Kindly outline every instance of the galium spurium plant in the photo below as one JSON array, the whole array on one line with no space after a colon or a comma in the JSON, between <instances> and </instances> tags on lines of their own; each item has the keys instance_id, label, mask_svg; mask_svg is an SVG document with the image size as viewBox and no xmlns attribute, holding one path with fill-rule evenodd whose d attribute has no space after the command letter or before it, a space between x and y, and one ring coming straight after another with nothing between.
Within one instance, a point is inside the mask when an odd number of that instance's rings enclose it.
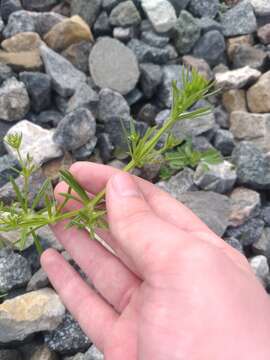
<instances>
[{"instance_id":1,"label":"galium spurium plant","mask_svg":"<svg viewBox=\"0 0 270 360\"><path fill-rule=\"evenodd\" d=\"M11 183L16 194L16 200L9 206L0 203L0 232L7 232L15 230L20 232L19 248L24 249L26 240L31 236L39 253L43 252L37 233L39 229L47 225L52 225L66 219L69 228L75 226L81 229L87 229L92 239L96 237L96 229L107 228L107 224L105 219L106 211L104 204L105 189L91 199L69 171L65 170L60 171L61 178L68 186L68 192L61 194L63 198L62 204L56 203L51 182L48 178L39 190L34 200L30 202L30 178L37 169L30 154L23 158L21 153L22 135L15 133L7 136L5 141L17 154L21 170L16 170L23 179L24 183L22 188L19 188L14 179L10 178ZM177 122L185 120L193 120L209 113L212 109L206 108L200 108L193 111L189 110L195 103L214 94L213 83L208 81L195 71L184 70L182 74L181 88L175 80L172 84L172 106L169 118L165 122L162 127L151 127L142 135L137 131L133 122L131 120L130 129L126 131L130 160L123 171L129 172L136 168L140 168L145 165L156 161L156 159L177 147L180 143L173 135L173 128ZM70 200L76 200L80 205L79 209L67 212L62 211Z\"/></svg>"}]
</instances>

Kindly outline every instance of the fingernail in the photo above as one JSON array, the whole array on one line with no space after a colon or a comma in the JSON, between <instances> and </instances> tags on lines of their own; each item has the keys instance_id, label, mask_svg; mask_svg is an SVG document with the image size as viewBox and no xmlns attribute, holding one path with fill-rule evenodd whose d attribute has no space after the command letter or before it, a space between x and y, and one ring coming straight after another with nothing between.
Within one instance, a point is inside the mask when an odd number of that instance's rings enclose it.
<instances>
[{"instance_id":1,"label":"fingernail","mask_svg":"<svg viewBox=\"0 0 270 360\"><path fill-rule=\"evenodd\" d=\"M115 192L119 195L125 197L142 197L141 193L137 185L133 180L130 174L120 173L115 175L114 175L112 179L112 184Z\"/></svg>"}]
</instances>

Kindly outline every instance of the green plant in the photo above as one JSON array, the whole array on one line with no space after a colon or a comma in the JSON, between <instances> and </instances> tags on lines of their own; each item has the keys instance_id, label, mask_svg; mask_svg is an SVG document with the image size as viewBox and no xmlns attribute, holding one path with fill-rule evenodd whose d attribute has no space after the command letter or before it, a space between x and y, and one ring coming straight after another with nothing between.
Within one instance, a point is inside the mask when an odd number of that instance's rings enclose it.
<instances>
[{"instance_id":1,"label":"green plant","mask_svg":"<svg viewBox=\"0 0 270 360\"><path fill-rule=\"evenodd\" d=\"M86 192L80 185L69 171L61 171L61 180L65 181L68 186L68 192L61 194L64 200L62 204L58 205L53 194L53 188L50 180L46 180L33 201L29 202L29 180L31 176L37 169L30 155L23 157L20 150L23 137L19 134L10 134L5 140L8 145L16 151L21 170L17 172L23 177L24 181L23 189L19 188L14 179L10 179L17 198L10 206L0 205L0 232L8 232L17 229L20 233L19 248L24 249L27 237L32 236L38 252L42 253L42 249L38 238L37 231L47 225L51 225L63 220L68 220L68 227L75 226L88 230L92 238L95 238L96 228L108 228L105 219L104 201L105 189L91 199ZM196 72L184 70L182 76L182 86L178 88L176 80L172 85L173 100L170 116L161 128L153 127L148 129L142 137L136 130L132 121L127 138L130 158L130 162L125 167L124 171L129 172L146 164L155 161L157 157L173 149L179 145L179 141L173 137L173 128L176 122L186 119L195 119L210 112L211 108L204 108L188 111L192 106L200 100L214 94L213 83L206 80ZM80 209L67 212L62 211L69 200L77 200L81 205ZM163 145L159 146L161 138ZM39 204L44 204L40 210Z\"/></svg>"},{"instance_id":2,"label":"green plant","mask_svg":"<svg viewBox=\"0 0 270 360\"><path fill-rule=\"evenodd\" d=\"M182 170L186 167L196 168L200 163L204 165L207 171L209 165L212 165L221 163L223 159L221 154L215 149L209 149L205 151L198 151L194 150L190 141L186 141L185 143L177 147L176 150L168 151L164 156L164 163L162 167L160 172L160 176L162 180L167 180L178 171Z\"/></svg>"}]
</instances>

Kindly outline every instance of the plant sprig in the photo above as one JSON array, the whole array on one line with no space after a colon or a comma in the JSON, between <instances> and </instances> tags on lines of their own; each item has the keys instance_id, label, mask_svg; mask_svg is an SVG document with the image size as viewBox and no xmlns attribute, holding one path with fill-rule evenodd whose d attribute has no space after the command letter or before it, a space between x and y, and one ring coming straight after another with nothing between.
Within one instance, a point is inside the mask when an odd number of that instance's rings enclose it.
<instances>
[{"instance_id":1,"label":"plant sprig","mask_svg":"<svg viewBox=\"0 0 270 360\"><path fill-rule=\"evenodd\" d=\"M23 157L20 151L23 139L21 134L10 134L5 138L6 143L16 152L21 169L18 174L25 180L22 189L17 185L15 180L11 178L10 180L16 195L16 200L10 207L0 203L0 232L8 232L14 230L20 231L19 247L23 249L27 239L31 236L39 253L43 251L37 235L38 230L47 225L52 225L63 220L67 220L67 227L75 226L81 229L87 229L92 238L96 237L96 230L100 228L107 228L107 224L104 218L106 214L104 203L105 189L91 199L87 193L68 170L60 170L60 177L68 186L68 191L61 194L63 201L59 206L54 196L51 181L46 180L31 204L29 200L29 186L30 178L37 169L30 155ZM182 74L182 86L178 86L175 80L172 85L172 106L169 118L160 128L154 127L149 128L144 135L140 135L131 120L130 131L126 134L128 145L130 161L123 170L129 172L136 168L140 168L147 164L154 162L160 156L173 149L181 143L173 135L174 125L179 121L188 119L192 120L207 114L212 110L208 108L201 108L190 112L190 108L200 100L204 99L216 93L213 89L213 83L208 81L194 70L190 71L185 70ZM76 210L64 212L65 207L70 200L76 200L80 206ZM39 203L45 204L41 209L37 210Z\"/></svg>"}]
</instances>

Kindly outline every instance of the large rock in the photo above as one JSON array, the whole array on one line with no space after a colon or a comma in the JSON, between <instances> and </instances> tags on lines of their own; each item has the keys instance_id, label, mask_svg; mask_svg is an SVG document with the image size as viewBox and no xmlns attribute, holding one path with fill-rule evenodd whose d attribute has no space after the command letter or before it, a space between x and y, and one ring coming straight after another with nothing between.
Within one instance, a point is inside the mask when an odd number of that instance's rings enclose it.
<instances>
[{"instance_id":1,"label":"large rock","mask_svg":"<svg viewBox=\"0 0 270 360\"><path fill-rule=\"evenodd\" d=\"M6 301L0 305L0 343L8 343L14 341L23 341L28 335L43 331L52 331L60 324L64 316L65 309L58 296L53 290L49 288L28 293Z\"/></svg>"},{"instance_id":2,"label":"large rock","mask_svg":"<svg viewBox=\"0 0 270 360\"><path fill-rule=\"evenodd\" d=\"M200 37L201 30L197 20L187 11L182 10L179 17L175 23L174 28L174 43L177 50L179 54L186 54L190 52Z\"/></svg>"},{"instance_id":3,"label":"large rock","mask_svg":"<svg viewBox=\"0 0 270 360\"><path fill-rule=\"evenodd\" d=\"M101 5L102 0L71 0L71 14L74 15L79 15L91 26L93 25L100 11Z\"/></svg>"},{"instance_id":4,"label":"large rock","mask_svg":"<svg viewBox=\"0 0 270 360\"><path fill-rule=\"evenodd\" d=\"M102 89L99 94L100 100L99 99L98 112L98 120L104 123L109 122L112 117L119 116L119 118L124 118L129 119L130 117L130 108L127 102L123 96L117 92L109 89Z\"/></svg>"},{"instance_id":5,"label":"large rock","mask_svg":"<svg viewBox=\"0 0 270 360\"><path fill-rule=\"evenodd\" d=\"M133 2L134 1L129 0L122 2L119 4L111 11L109 20L111 25L116 26L125 27L130 26L134 26L138 25L141 21L141 16Z\"/></svg>"},{"instance_id":6,"label":"large rock","mask_svg":"<svg viewBox=\"0 0 270 360\"><path fill-rule=\"evenodd\" d=\"M13 36L12 37L5 40L1 43L1 46L5 51L10 52L16 52L29 51L37 49L41 45L42 41L40 37L37 33L33 32L23 32L25 33L20 33Z\"/></svg>"},{"instance_id":7,"label":"large rock","mask_svg":"<svg viewBox=\"0 0 270 360\"><path fill-rule=\"evenodd\" d=\"M176 198L189 208L205 223L214 231L217 235L222 236L225 232L229 224L230 209L230 205L229 198L223 195L212 192L198 191L193 192L188 192L180 195Z\"/></svg>"},{"instance_id":8,"label":"large rock","mask_svg":"<svg viewBox=\"0 0 270 360\"><path fill-rule=\"evenodd\" d=\"M41 49L41 55L45 65L46 73L51 77L54 90L61 96L68 97L72 95L81 83L86 81L86 75L80 71L75 68L72 64L60 55L55 52L44 45L42 45L40 49Z\"/></svg>"},{"instance_id":9,"label":"large rock","mask_svg":"<svg viewBox=\"0 0 270 360\"><path fill-rule=\"evenodd\" d=\"M45 342L50 350L56 351L62 354L73 354L78 352L87 350L91 344L90 340L87 337L82 331L78 323L73 319L71 315L67 313L61 323L56 329L45 335Z\"/></svg>"},{"instance_id":10,"label":"large rock","mask_svg":"<svg viewBox=\"0 0 270 360\"><path fill-rule=\"evenodd\" d=\"M38 49L33 49L35 50L16 52L10 52L0 51L0 61L5 64L9 65L13 70L18 71L39 71L41 70L43 65L41 60L40 53Z\"/></svg>"},{"instance_id":11,"label":"large rock","mask_svg":"<svg viewBox=\"0 0 270 360\"><path fill-rule=\"evenodd\" d=\"M70 113L63 118L58 125L53 137L55 143L65 150L75 150L86 144L90 140L95 136L96 128L96 123L95 119L92 114L88 109L82 108L78 108L78 109Z\"/></svg>"},{"instance_id":12,"label":"large rock","mask_svg":"<svg viewBox=\"0 0 270 360\"><path fill-rule=\"evenodd\" d=\"M235 140L238 142L243 140L252 142L260 148L265 151L270 151L270 114L254 114L246 112L239 111L235 111L231 113L230 120L231 125L230 130L234 136Z\"/></svg>"},{"instance_id":13,"label":"large rock","mask_svg":"<svg viewBox=\"0 0 270 360\"><path fill-rule=\"evenodd\" d=\"M5 293L13 289L23 287L27 284L31 277L31 271L30 266L26 259L20 255L15 253L11 250L7 248L3 248L5 249L0 250L0 294Z\"/></svg>"},{"instance_id":14,"label":"large rock","mask_svg":"<svg viewBox=\"0 0 270 360\"><path fill-rule=\"evenodd\" d=\"M20 82L15 78L10 79L6 80L0 89L0 119L7 121L16 121L22 119L26 115L30 108L30 100L24 83Z\"/></svg>"},{"instance_id":15,"label":"large rock","mask_svg":"<svg viewBox=\"0 0 270 360\"><path fill-rule=\"evenodd\" d=\"M198 41L193 50L193 53L196 57L205 59L211 66L217 65L220 61L223 55L226 48L224 37L220 32L216 30L213 30L206 33L201 37L200 41Z\"/></svg>"},{"instance_id":16,"label":"large rock","mask_svg":"<svg viewBox=\"0 0 270 360\"><path fill-rule=\"evenodd\" d=\"M201 164L198 166L194 175L194 183L200 188L207 191L212 191L223 194L223 193L227 193L232 190L237 178L236 171L233 165L227 161L222 162L222 163L214 165L208 165L206 170L205 165Z\"/></svg>"},{"instance_id":17,"label":"large rock","mask_svg":"<svg viewBox=\"0 0 270 360\"><path fill-rule=\"evenodd\" d=\"M260 77L259 81L248 90L247 95L247 99L249 108L251 112L259 113L263 113L270 112L270 94L269 90L270 80L270 71L268 71Z\"/></svg>"},{"instance_id":18,"label":"large rock","mask_svg":"<svg viewBox=\"0 0 270 360\"><path fill-rule=\"evenodd\" d=\"M189 5L189 9L194 15L198 17L202 17L215 18L219 10L219 0L191 0Z\"/></svg>"},{"instance_id":19,"label":"large rock","mask_svg":"<svg viewBox=\"0 0 270 360\"><path fill-rule=\"evenodd\" d=\"M249 142L243 141L237 145L233 152L232 157L233 163L237 166L237 171L238 183L252 188L261 190L266 189L270 189L270 164L268 156L264 153L255 145Z\"/></svg>"},{"instance_id":20,"label":"large rock","mask_svg":"<svg viewBox=\"0 0 270 360\"><path fill-rule=\"evenodd\" d=\"M174 8L170 2L166 0L142 0L142 6L146 14L156 31L162 33L166 32L172 29L173 25L176 20L176 13Z\"/></svg>"},{"instance_id":21,"label":"large rock","mask_svg":"<svg viewBox=\"0 0 270 360\"><path fill-rule=\"evenodd\" d=\"M217 88L222 88L223 90L238 89L242 88L246 86L251 85L261 76L261 72L255 69L251 68L247 66L236 70L221 72L216 73L215 77L216 81L216 84Z\"/></svg>"},{"instance_id":22,"label":"large rock","mask_svg":"<svg viewBox=\"0 0 270 360\"><path fill-rule=\"evenodd\" d=\"M91 52L89 61L90 65L90 72L95 83L95 84L101 88L110 88L117 91L123 95L125 95L135 88L139 78L139 69L137 60L133 52L119 41L108 37L103 37L94 46Z\"/></svg>"},{"instance_id":23,"label":"large rock","mask_svg":"<svg viewBox=\"0 0 270 360\"><path fill-rule=\"evenodd\" d=\"M53 137L54 132L50 130L47 130L26 120L24 120L19 122L11 128L8 132L8 134L17 133L21 133L23 137L22 139L21 150L22 157L26 158L27 154L30 154L36 164L40 165L48 161L62 156L62 151L58 145L54 142ZM19 157L14 150L8 145L6 145L8 152L17 158Z\"/></svg>"},{"instance_id":24,"label":"large rock","mask_svg":"<svg viewBox=\"0 0 270 360\"><path fill-rule=\"evenodd\" d=\"M257 25L256 18L254 13L253 8L249 1L250 0L244 0L226 12L221 16L221 23L224 29L223 31L225 36L231 37L234 36L248 34L257 31Z\"/></svg>"},{"instance_id":25,"label":"large rock","mask_svg":"<svg viewBox=\"0 0 270 360\"><path fill-rule=\"evenodd\" d=\"M44 36L44 40L50 48L58 52L65 50L69 46L76 43L83 41L92 41L93 39L91 31L89 27L85 22L80 16L74 16L61 22L57 24Z\"/></svg>"}]
</instances>

